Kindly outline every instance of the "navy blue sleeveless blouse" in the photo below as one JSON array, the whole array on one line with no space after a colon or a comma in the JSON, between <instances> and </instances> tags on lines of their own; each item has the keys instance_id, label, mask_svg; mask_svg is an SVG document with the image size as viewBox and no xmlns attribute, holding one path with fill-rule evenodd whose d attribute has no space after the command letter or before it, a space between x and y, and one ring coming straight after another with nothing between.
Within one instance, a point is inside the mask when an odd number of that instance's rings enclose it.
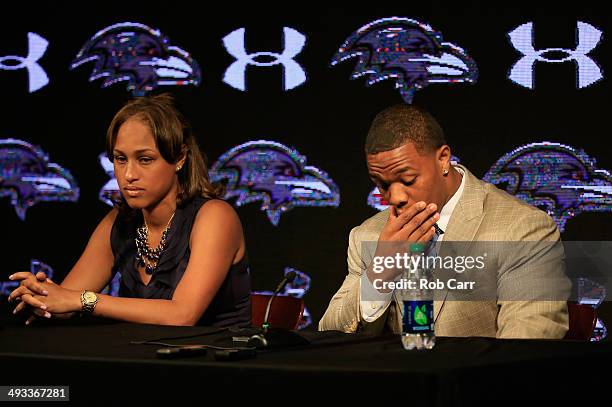
<instances>
[{"instance_id":1,"label":"navy blue sleeveless blouse","mask_svg":"<svg viewBox=\"0 0 612 407\"><path fill-rule=\"evenodd\" d=\"M187 267L190 255L189 243L192 227L199 209L209 199L197 197L177 208L168 232L167 245L159 260L158 265L147 285L142 282L137 267L135 239L137 228L144 224L141 211L130 212L120 211L116 218L111 231L111 246L114 256L113 277L117 271L121 273L119 293L120 297L170 300ZM251 310L250 295L251 287L247 253L243 259L231 267L217 294L196 325L226 327L249 327L251 320Z\"/></svg>"}]
</instances>

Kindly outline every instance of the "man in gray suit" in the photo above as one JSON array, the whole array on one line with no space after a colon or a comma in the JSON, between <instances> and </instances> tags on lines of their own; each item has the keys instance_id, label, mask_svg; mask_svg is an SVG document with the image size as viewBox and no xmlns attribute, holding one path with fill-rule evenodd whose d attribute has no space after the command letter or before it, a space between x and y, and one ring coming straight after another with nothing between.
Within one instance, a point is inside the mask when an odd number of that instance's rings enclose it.
<instances>
[{"instance_id":1,"label":"man in gray suit","mask_svg":"<svg viewBox=\"0 0 612 407\"><path fill-rule=\"evenodd\" d=\"M365 330L376 333L387 329L400 334L403 309L397 291L385 290L362 298L371 286L362 282L382 277L372 273L372 254L364 249L366 242L378 242L378 251L382 242L429 242L435 237L438 241L453 242L550 242L546 249L528 255L499 257L494 260L497 267L494 298L466 301L445 301L445 297L434 301L435 333L439 336L479 336L503 338L562 338L568 329L568 313L566 299L569 295L570 283L564 273L564 255L556 225L546 213L478 179L464 166L451 164L451 151L445 140L442 129L433 117L423 109L410 105L397 105L382 111L374 120L367 136L365 149L369 174L389 207L350 231L348 253L348 273L341 287L333 297L319 325L319 330L338 330L350 333ZM533 290L532 280L555 283L556 297L543 299L535 293L530 299L515 294ZM394 277L382 275L389 281Z\"/></svg>"}]
</instances>

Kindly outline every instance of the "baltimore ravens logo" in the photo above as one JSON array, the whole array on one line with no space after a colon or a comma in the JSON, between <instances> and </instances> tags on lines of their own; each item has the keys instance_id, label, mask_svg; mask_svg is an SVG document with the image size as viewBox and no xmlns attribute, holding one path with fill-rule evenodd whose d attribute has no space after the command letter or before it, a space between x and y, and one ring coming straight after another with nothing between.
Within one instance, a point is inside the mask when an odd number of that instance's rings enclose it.
<instances>
[{"instance_id":1,"label":"baltimore ravens logo","mask_svg":"<svg viewBox=\"0 0 612 407\"><path fill-rule=\"evenodd\" d=\"M48 161L48 157L43 150L24 141L12 139L2 139L0 143L0 197L11 197L11 203L14 207L19 218L24 221L27 209L41 201L77 201L79 196L79 189L74 179L68 170Z\"/></svg>"},{"instance_id":2,"label":"baltimore ravens logo","mask_svg":"<svg viewBox=\"0 0 612 407\"><path fill-rule=\"evenodd\" d=\"M211 168L210 175L213 182L223 181L227 183L226 199L237 198L235 202L238 206L262 200L261 210L265 210L269 219L274 226L278 225L281 215L295 207L324 206L338 207L340 201L339 190L331 178L323 171L311 166L306 166L306 158L295 150L273 141L260 140L245 143L231 149L222 155Z\"/></svg>"},{"instance_id":3,"label":"baltimore ravens logo","mask_svg":"<svg viewBox=\"0 0 612 407\"><path fill-rule=\"evenodd\" d=\"M142 24L126 22L113 25L98 32L82 47L71 65L71 70L89 61L96 61L89 80L93 81L105 77L102 87L107 87L122 81L127 81L127 90L132 92L133 96L141 96L159 86L172 85L199 85L201 80L200 69L196 61L192 59L189 53L175 46L171 46L168 38L159 31Z\"/></svg>"},{"instance_id":4,"label":"baltimore ravens logo","mask_svg":"<svg viewBox=\"0 0 612 407\"><path fill-rule=\"evenodd\" d=\"M104 186L100 189L99 194L99 199L103 202L110 206L114 206L114 203L119 201L121 198L121 193L116 179L114 173L114 167L113 163L109 160L106 153L101 153L98 157L100 164L107 175L110 178Z\"/></svg>"},{"instance_id":5,"label":"baltimore ravens logo","mask_svg":"<svg viewBox=\"0 0 612 407\"><path fill-rule=\"evenodd\" d=\"M596 168L596 161L588 156L583 150L578 150L566 145L549 142L543 142L524 145L501 157L489 170L482 179L494 184L528 203L546 211L556 222L560 231L564 231L567 220L583 212L612 212L612 177L608 171Z\"/></svg>"},{"instance_id":6,"label":"baltimore ravens logo","mask_svg":"<svg viewBox=\"0 0 612 407\"><path fill-rule=\"evenodd\" d=\"M377 210L382 211L389 207L389 202L385 200L380 192L376 186L370 192L367 198L367 204Z\"/></svg>"},{"instance_id":7,"label":"baltimore ravens logo","mask_svg":"<svg viewBox=\"0 0 612 407\"><path fill-rule=\"evenodd\" d=\"M398 90L406 103L412 103L414 92L434 83L476 82L478 73L476 65L463 49L449 42L443 42L441 33L433 30L430 26L411 19L399 17L391 17L374 21L362 27L350 36L342 45L331 61L332 66L351 58L357 57L358 61L350 79L367 76L367 87L385 79L394 79Z\"/></svg>"}]
</instances>

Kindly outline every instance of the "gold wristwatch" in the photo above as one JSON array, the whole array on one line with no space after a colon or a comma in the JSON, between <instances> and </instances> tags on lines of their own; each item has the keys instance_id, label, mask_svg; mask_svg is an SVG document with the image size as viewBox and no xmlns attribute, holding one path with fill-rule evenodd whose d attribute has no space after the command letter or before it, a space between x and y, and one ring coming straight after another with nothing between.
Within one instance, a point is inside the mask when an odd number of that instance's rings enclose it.
<instances>
[{"instance_id":1,"label":"gold wristwatch","mask_svg":"<svg viewBox=\"0 0 612 407\"><path fill-rule=\"evenodd\" d=\"M95 293L91 291L84 291L81 293L81 297L82 311L88 313L93 313L95 307L98 301L98 297L97 297L96 293Z\"/></svg>"}]
</instances>

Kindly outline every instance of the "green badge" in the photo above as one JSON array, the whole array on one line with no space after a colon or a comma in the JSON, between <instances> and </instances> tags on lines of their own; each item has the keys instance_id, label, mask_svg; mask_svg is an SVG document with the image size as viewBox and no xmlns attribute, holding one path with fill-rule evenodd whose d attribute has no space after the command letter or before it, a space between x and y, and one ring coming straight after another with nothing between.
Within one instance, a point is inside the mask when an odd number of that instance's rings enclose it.
<instances>
[{"instance_id":1,"label":"green badge","mask_svg":"<svg viewBox=\"0 0 612 407\"><path fill-rule=\"evenodd\" d=\"M422 325L427 325L428 323L427 311L426 307L427 308L426 304L423 304L421 308L421 309L417 306L414 311L414 320L417 324Z\"/></svg>"}]
</instances>

